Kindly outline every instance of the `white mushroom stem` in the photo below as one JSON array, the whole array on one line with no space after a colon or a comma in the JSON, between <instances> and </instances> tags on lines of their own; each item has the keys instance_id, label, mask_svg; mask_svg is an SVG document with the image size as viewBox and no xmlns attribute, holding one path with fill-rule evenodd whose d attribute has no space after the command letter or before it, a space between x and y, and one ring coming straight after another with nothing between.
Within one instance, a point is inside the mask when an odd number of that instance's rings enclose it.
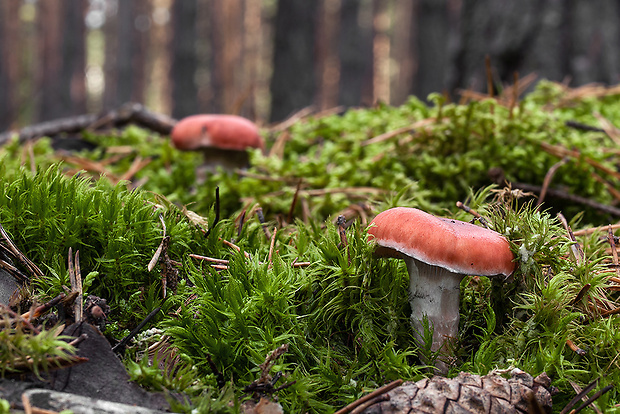
<instances>
[{"instance_id":1,"label":"white mushroom stem","mask_svg":"<svg viewBox=\"0 0 620 414\"><path fill-rule=\"evenodd\" d=\"M462 274L455 273L441 267L430 265L410 257L404 256L410 277L410 302L412 310L411 322L420 345L424 346L423 338L424 330L423 320L426 315L433 334L431 349L433 352L440 351L444 355L448 354L448 342L458 337L459 316L460 282L464 278Z\"/></svg>"}]
</instances>

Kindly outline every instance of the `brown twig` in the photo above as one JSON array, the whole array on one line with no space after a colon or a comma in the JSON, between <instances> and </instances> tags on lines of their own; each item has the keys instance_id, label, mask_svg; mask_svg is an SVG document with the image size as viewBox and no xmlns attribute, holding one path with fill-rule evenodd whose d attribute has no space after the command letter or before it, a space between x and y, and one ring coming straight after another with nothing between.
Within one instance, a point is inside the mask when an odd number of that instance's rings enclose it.
<instances>
[{"instance_id":1,"label":"brown twig","mask_svg":"<svg viewBox=\"0 0 620 414\"><path fill-rule=\"evenodd\" d=\"M570 247L576 263L579 264L583 263L585 256L583 251L581 247L577 241L566 219L561 212L556 214L565 229L567 233L569 239L573 242Z\"/></svg>"},{"instance_id":2,"label":"brown twig","mask_svg":"<svg viewBox=\"0 0 620 414\"><path fill-rule=\"evenodd\" d=\"M8 307L7 305L0 303L0 311L1 311L7 314L12 318L18 319L25 327L29 329L37 335L40 331L38 328L34 327L30 321L29 313L25 316L19 315ZM1 324L5 322L0 322Z\"/></svg>"},{"instance_id":3,"label":"brown twig","mask_svg":"<svg viewBox=\"0 0 620 414\"><path fill-rule=\"evenodd\" d=\"M572 120L565 121L565 123L567 127L573 128L579 130L591 132L605 132L603 129Z\"/></svg>"},{"instance_id":4,"label":"brown twig","mask_svg":"<svg viewBox=\"0 0 620 414\"><path fill-rule=\"evenodd\" d=\"M245 221L246 209L244 209L240 214L238 217L237 222L238 223L237 228L237 238L240 238L243 230L243 228Z\"/></svg>"},{"instance_id":5,"label":"brown twig","mask_svg":"<svg viewBox=\"0 0 620 414\"><path fill-rule=\"evenodd\" d=\"M39 278L43 278L44 276L43 272L30 260L18 249L4 229L0 223L0 234L6 243L7 244L6 249L11 255L26 267L33 277Z\"/></svg>"},{"instance_id":6,"label":"brown twig","mask_svg":"<svg viewBox=\"0 0 620 414\"><path fill-rule=\"evenodd\" d=\"M591 166L617 179L620 179L620 172L616 171L612 168L604 165L588 157L582 157L582 155L579 151L575 150L570 150L561 146L549 144L545 142L540 142L540 145L543 150L553 155L560 157L564 157L568 156L574 158L582 160Z\"/></svg>"},{"instance_id":7,"label":"brown twig","mask_svg":"<svg viewBox=\"0 0 620 414\"><path fill-rule=\"evenodd\" d=\"M594 172L591 172L591 176L597 181L605 186L608 192L614 197L616 201L620 201L620 191L617 190L614 185L610 183L610 182Z\"/></svg>"},{"instance_id":8,"label":"brown twig","mask_svg":"<svg viewBox=\"0 0 620 414\"><path fill-rule=\"evenodd\" d=\"M63 292L57 296L44 304L37 307L33 310L32 315L32 319L37 318L62 301L66 296ZM29 311L21 315L21 317L27 319L31 319L31 312Z\"/></svg>"},{"instance_id":9,"label":"brown twig","mask_svg":"<svg viewBox=\"0 0 620 414\"><path fill-rule=\"evenodd\" d=\"M574 352L581 356L582 356L586 355L586 351L578 347L569 339L567 339L566 342L567 346Z\"/></svg>"},{"instance_id":10,"label":"brown twig","mask_svg":"<svg viewBox=\"0 0 620 414\"><path fill-rule=\"evenodd\" d=\"M84 130L96 130L108 127L119 127L131 123L139 125L164 135L169 134L176 123L175 120L164 115L153 112L138 103L129 102L124 104L117 109L108 112L103 115L99 114L87 114L58 119L29 126L14 132L13 131L0 134L0 145L2 145L14 136L18 136L19 142L44 136L54 136L63 133L78 133Z\"/></svg>"},{"instance_id":11,"label":"brown twig","mask_svg":"<svg viewBox=\"0 0 620 414\"><path fill-rule=\"evenodd\" d=\"M152 158L148 158L144 159L138 154L134 159L128 170L120 177L120 181L131 180L135 174L136 174L151 162Z\"/></svg>"},{"instance_id":12,"label":"brown twig","mask_svg":"<svg viewBox=\"0 0 620 414\"><path fill-rule=\"evenodd\" d=\"M472 209L463 203L457 200L456 204L457 208L461 209L468 213L473 215L484 227L488 229L489 228L489 224L486 219L485 219L476 211Z\"/></svg>"},{"instance_id":13,"label":"brown twig","mask_svg":"<svg viewBox=\"0 0 620 414\"><path fill-rule=\"evenodd\" d=\"M200 260L202 260L222 265L227 265L229 264L229 260L213 258L211 257L203 256L195 254L189 254L189 257Z\"/></svg>"},{"instance_id":14,"label":"brown twig","mask_svg":"<svg viewBox=\"0 0 620 414\"><path fill-rule=\"evenodd\" d=\"M367 408L377 403L390 400L390 398L389 394L383 394L375 397L360 405L351 411L350 414L360 414L364 412Z\"/></svg>"},{"instance_id":15,"label":"brown twig","mask_svg":"<svg viewBox=\"0 0 620 414\"><path fill-rule=\"evenodd\" d=\"M580 406L570 413L575 414L587 407L591 405L596 413L603 413L594 403L598 398L609 391L614 388L614 385L607 385L607 386L596 392L593 396L588 399Z\"/></svg>"},{"instance_id":16,"label":"brown twig","mask_svg":"<svg viewBox=\"0 0 620 414\"><path fill-rule=\"evenodd\" d=\"M399 386L403 383L403 379L399 379L394 381L379 388L372 392L349 404L345 407L339 410L335 414L345 414L351 412L359 406L366 403L368 401L373 399L378 396L385 394L395 388Z\"/></svg>"},{"instance_id":17,"label":"brown twig","mask_svg":"<svg viewBox=\"0 0 620 414\"><path fill-rule=\"evenodd\" d=\"M390 139L404 133L414 131L415 129L413 125L409 125L404 127L398 128L394 130L386 132L374 137L364 141L359 145L365 146L380 142L382 142ZM427 124L432 124L431 119L429 119Z\"/></svg>"},{"instance_id":18,"label":"brown twig","mask_svg":"<svg viewBox=\"0 0 620 414\"><path fill-rule=\"evenodd\" d=\"M611 229L613 230L620 229L620 224L615 224L613 225L607 225L598 227L594 227L580 230L574 232L575 237L576 236L583 236L607 229Z\"/></svg>"},{"instance_id":19,"label":"brown twig","mask_svg":"<svg viewBox=\"0 0 620 414\"><path fill-rule=\"evenodd\" d=\"M241 252L241 248L233 243L226 240L220 238L223 244L239 252ZM246 258L250 258L250 254L248 252L244 251L243 252L243 253Z\"/></svg>"},{"instance_id":20,"label":"brown twig","mask_svg":"<svg viewBox=\"0 0 620 414\"><path fill-rule=\"evenodd\" d=\"M300 120L310 115L314 111L314 107L309 106L304 108L303 108L292 115L288 118L281 122L275 125L270 128L270 132L277 132L282 131L288 128Z\"/></svg>"},{"instance_id":21,"label":"brown twig","mask_svg":"<svg viewBox=\"0 0 620 414\"><path fill-rule=\"evenodd\" d=\"M617 266L615 268L616 275L620 276L620 269L617 265L619 264L618 255L615 239L611 225L609 225L608 230L608 234L607 238L611 248L612 256L612 263Z\"/></svg>"},{"instance_id":22,"label":"brown twig","mask_svg":"<svg viewBox=\"0 0 620 414\"><path fill-rule=\"evenodd\" d=\"M555 189L549 188L546 193L550 196L562 199L574 203L584 205L604 213L619 217L620 217L620 208L602 204L587 198L567 193L567 192ZM540 193L542 187L525 183L520 183L512 182L511 184L513 188L536 193Z\"/></svg>"},{"instance_id":23,"label":"brown twig","mask_svg":"<svg viewBox=\"0 0 620 414\"><path fill-rule=\"evenodd\" d=\"M587 395L590 391L596 387L600 378L597 378L582 390L577 384L572 381L569 382L574 390L577 394L563 409L559 414L568 414L576 404L580 400L586 401Z\"/></svg>"},{"instance_id":24,"label":"brown twig","mask_svg":"<svg viewBox=\"0 0 620 414\"><path fill-rule=\"evenodd\" d=\"M274 249L276 237L277 229L278 228L274 227L270 244L268 256L268 268L271 268L272 266L272 257Z\"/></svg>"},{"instance_id":25,"label":"brown twig","mask_svg":"<svg viewBox=\"0 0 620 414\"><path fill-rule=\"evenodd\" d=\"M591 284L590 283L586 283L580 290L576 296L570 303L569 305L572 306L578 303L585 295L589 290L591 288Z\"/></svg>"},{"instance_id":26,"label":"brown twig","mask_svg":"<svg viewBox=\"0 0 620 414\"><path fill-rule=\"evenodd\" d=\"M259 380L259 383L267 381L269 377L269 373L278 358L288 351L289 346L287 342L269 353L266 358L264 362L259 366L261 370L261 376Z\"/></svg>"},{"instance_id":27,"label":"brown twig","mask_svg":"<svg viewBox=\"0 0 620 414\"><path fill-rule=\"evenodd\" d=\"M289 211L287 217L287 223L292 223L293 219L294 211L298 198L301 187L303 181L301 177L297 184L295 193L294 194Z\"/></svg>"},{"instance_id":28,"label":"brown twig","mask_svg":"<svg viewBox=\"0 0 620 414\"><path fill-rule=\"evenodd\" d=\"M267 239L271 239L271 235L267 227L262 208L258 207L257 209L256 207L256 214L264 233L267 238Z\"/></svg>"},{"instance_id":29,"label":"brown twig","mask_svg":"<svg viewBox=\"0 0 620 414\"><path fill-rule=\"evenodd\" d=\"M79 262L79 249L75 254L75 258L73 258L72 248L69 246L68 260L68 264L71 287L72 291L77 292L78 294L75 300L73 308L74 310L74 317L76 322L81 322L83 317L82 312L83 308L82 297L82 283L80 267Z\"/></svg>"},{"instance_id":30,"label":"brown twig","mask_svg":"<svg viewBox=\"0 0 620 414\"><path fill-rule=\"evenodd\" d=\"M485 66L487 82L487 92L489 97L493 99L494 93L493 78L490 55L489 57L488 53L485 57Z\"/></svg>"},{"instance_id":31,"label":"brown twig","mask_svg":"<svg viewBox=\"0 0 620 414\"><path fill-rule=\"evenodd\" d=\"M551 181L554 175L558 169L569 161L570 159L569 157L565 156L558 162L551 167L549 169L546 174L544 178L543 183L538 200L536 204L537 208L539 208L544 200Z\"/></svg>"},{"instance_id":32,"label":"brown twig","mask_svg":"<svg viewBox=\"0 0 620 414\"><path fill-rule=\"evenodd\" d=\"M598 120L601 125L601 128L606 134L614 143L616 146L620 144L620 130L610 121L599 113L593 113L594 117Z\"/></svg>"}]
</instances>

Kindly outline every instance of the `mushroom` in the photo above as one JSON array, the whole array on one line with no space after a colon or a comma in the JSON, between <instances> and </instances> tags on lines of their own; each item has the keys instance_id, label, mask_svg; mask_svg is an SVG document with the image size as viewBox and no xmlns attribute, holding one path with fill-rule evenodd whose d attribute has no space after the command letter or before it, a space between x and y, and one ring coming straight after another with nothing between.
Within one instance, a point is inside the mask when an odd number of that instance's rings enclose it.
<instances>
[{"instance_id":1,"label":"mushroom","mask_svg":"<svg viewBox=\"0 0 620 414\"><path fill-rule=\"evenodd\" d=\"M205 163L212 167L221 166L225 169L244 168L249 165L248 149L256 148L263 149L264 143L255 124L247 119L236 115L205 114L190 116L182 119L174 127L171 134L172 143L177 149L185 151L201 150L205 157Z\"/></svg>"},{"instance_id":2,"label":"mushroom","mask_svg":"<svg viewBox=\"0 0 620 414\"><path fill-rule=\"evenodd\" d=\"M378 246L376 253L380 256L400 257L405 260L410 278L410 302L412 310L411 320L419 346L424 346L423 339L424 328L423 321L426 317L433 331L431 350L447 357L450 348L447 343L458 336L460 283L465 275L494 276L499 275L510 276L515 269L514 256L506 239L498 233L466 222L437 217L414 208L397 207L382 212L375 217L368 231L370 240L375 240ZM440 359L435 366L441 372L447 372L447 367Z\"/></svg>"}]
</instances>

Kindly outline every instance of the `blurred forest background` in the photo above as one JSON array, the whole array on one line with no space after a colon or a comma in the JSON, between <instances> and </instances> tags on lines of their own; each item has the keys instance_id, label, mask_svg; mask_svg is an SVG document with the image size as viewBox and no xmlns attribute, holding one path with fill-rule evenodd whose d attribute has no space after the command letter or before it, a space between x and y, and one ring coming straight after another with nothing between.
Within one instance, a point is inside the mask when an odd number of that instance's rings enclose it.
<instances>
[{"instance_id":1,"label":"blurred forest background","mask_svg":"<svg viewBox=\"0 0 620 414\"><path fill-rule=\"evenodd\" d=\"M516 72L522 77L531 74L576 86L591 82L616 83L620 80L620 2L609 0L587 1L569 0L99 0L1 0L0 5L0 131L67 116L116 108L128 101L140 102L153 110L178 118L201 112L240 114L263 124L278 121L309 105L318 111L341 106L369 106L379 101L399 105L411 94L424 98L431 92L443 92L458 100L460 89L488 91L484 57L489 55L496 87L513 82Z\"/></svg>"}]
</instances>

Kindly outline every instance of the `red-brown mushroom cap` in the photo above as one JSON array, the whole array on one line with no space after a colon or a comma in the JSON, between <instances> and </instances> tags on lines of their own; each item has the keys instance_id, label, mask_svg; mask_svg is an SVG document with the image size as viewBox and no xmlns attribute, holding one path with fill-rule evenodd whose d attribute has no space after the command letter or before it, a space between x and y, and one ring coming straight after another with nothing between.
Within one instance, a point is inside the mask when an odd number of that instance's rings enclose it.
<instances>
[{"instance_id":1,"label":"red-brown mushroom cap","mask_svg":"<svg viewBox=\"0 0 620 414\"><path fill-rule=\"evenodd\" d=\"M171 137L173 145L179 150L195 150L205 148L213 148L243 151L250 148L258 148L263 149L264 144L256 125L248 119L234 115L206 114L208 115L195 115L187 117L179 121L172 130Z\"/></svg>"},{"instance_id":2,"label":"red-brown mushroom cap","mask_svg":"<svg viewBox=\"0 0 620 414\"><path fill-rule=\"evenodd\" d=\"M459 274L489 276L502 274L508 276L515 270L514 256L506 239L498 233L472 224L452 219L440 218L414 208L397 207L385 211L376 216L369 231L369 238L375 240L380 247L391 249L428 264L442 267Z\"/></svg>"}]
</instances>

